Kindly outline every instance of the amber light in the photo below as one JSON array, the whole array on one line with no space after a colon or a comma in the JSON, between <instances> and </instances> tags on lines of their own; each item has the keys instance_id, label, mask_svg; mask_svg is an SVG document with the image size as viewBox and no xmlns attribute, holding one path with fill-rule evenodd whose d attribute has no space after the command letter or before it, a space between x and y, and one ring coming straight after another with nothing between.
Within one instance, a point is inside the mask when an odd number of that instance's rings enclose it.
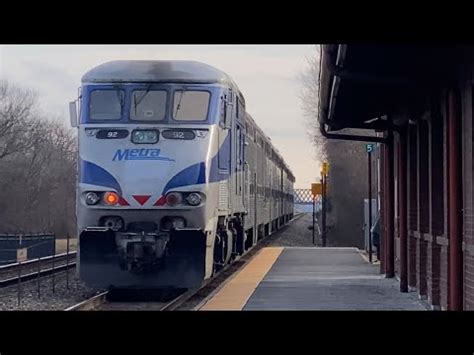
<instances>
[{"instance_id":1,"label":"amber light","mask_svg":"<svg viewBox=\"0 0 474 355\"><path fill-rule=\"evenodd\" d=\"M114 192L106 192L104 195L104 202L109 205L113 205L117 204L119 200L119 196Z\"/></svg>"}]
</instances>

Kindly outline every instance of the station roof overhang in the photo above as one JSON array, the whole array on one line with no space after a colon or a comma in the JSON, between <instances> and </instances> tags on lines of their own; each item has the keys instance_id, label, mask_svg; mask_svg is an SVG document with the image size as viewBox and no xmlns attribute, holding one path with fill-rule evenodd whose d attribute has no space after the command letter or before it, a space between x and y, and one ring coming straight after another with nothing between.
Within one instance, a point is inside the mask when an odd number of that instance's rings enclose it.
<instances>
[{"instance_id":1,"label":"station roof overhang","mask_svg":"<svg viewBox=\"0 0 474 355\"><path fill-rule=\"evenodd\" d=\"M466 47L449 45L352 44L346 45L321 45L319 89L319 123L327 125L329 131L350 128L385 130L389 124L387 117L397 117L398 114L420 110L426 105L427 94L438 88L444 87L458 76L461 58L466 59L462 54L466 52Z\"/></svg>"}]
</instances>

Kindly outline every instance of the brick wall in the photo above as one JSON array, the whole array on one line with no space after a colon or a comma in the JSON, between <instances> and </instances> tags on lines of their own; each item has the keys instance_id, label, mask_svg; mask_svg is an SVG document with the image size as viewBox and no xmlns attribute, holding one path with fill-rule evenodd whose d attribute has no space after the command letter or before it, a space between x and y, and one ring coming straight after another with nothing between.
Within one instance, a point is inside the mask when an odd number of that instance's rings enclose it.
<instances>
[{"instance_id":1,"label":"brick wall","mask_svg":"<svg viewBox=\"0 0 474 355\"><path fill-rule=\"evenodd\" d=\"M440 304L443 309L449 309L449 241L447 232L449 228L448 219L448 167L447 138L448 134L447 127L447 93L443 92L440 102L441 102L441 110L443 117L443 159L444 163L443 170L443 208L444 232L442 236L437 238L438 244L441 244L440 257Z\"/></svg>"},{"instance_id":2,"label":"brick wall","mask_svg":"<svg viewBox=\"0 0 474 355\"><path fill-rule=\"evenodd\" d=\"M428 242L424 239L426 234L429 232L429 191L428 168L428 123L425 116L418 120L417 128L417 166L418 170L417 177L417 188L418 192L417 197L418 219L417 251L416 255L417 271L417 288L420 295L423 296L427 295L427 254Z\"/></svg>"},{"instance_id":3,"label":"brick wall","mask_svg":"<svg viewBox=\"0 0 474 355\"><path fill-rule=\"evenodd\" d=\"M472 86L468 82L463 89L463 180L463 229L464 259L464 309L469 310L474 310L474 227L473 204L472 197L473 189L472 185L473 181L472 147L473 143L472 124Z\"/></svg>"},{"instance_id":4,"label":"brick wall","mask_svg":"<svg viewBox=\"0 0 474 355\"><path fill-rule=\"evenodd\" d=\"M407 189L408 197L407 199L408 219L408 285L412 288L416 288L416 276L417 272L416 251L417 240L415 237L415 233L418 228L417 222L418 218L417 199L417 129L416 125L410 125L409 128L408 141L408 150L407 172L408 176L407 181Z\"/></svg>"},{"instance_id":5,"label":"brick wall","mask_svg":"<svg viewBox=\"0 0 474 355\"><path fill-rule=\"evenodd\" d=\"M449 266L448 262L449 258L448 259L449 253L449 245L442 245L440 253L440 304L443 309L449 309L449 295L448 291L449 287L449 270L448 266Z\"/></svg>"},{"instance_id":6,"label":"brick wall","mask_svg":"<svg viewBox=\"0 0 474 355\"><path fill-rule=\"evenodd\" d=\"M443 118L440 105L442 97L438 95L432 99L431 115L429 123L429 196L430 200L429 221L429 227L430 241L428 246L427 285L427 289L428 299L433 306L440 306L441 246L437 242L437 237L442 236L444 232L444 212L443 173Z\"/></svg>"}]
</instances>

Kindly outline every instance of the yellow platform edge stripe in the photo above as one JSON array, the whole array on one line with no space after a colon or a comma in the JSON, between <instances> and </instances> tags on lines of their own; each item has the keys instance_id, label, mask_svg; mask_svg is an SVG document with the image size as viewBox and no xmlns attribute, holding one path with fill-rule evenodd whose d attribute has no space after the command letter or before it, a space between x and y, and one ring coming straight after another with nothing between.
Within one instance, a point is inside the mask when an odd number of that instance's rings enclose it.
<instances>
[{"instance_id":1,"label":"yellow platform edge stripe","mask_svg":"<svg viewBox=\"0 0 474 355\"><path fill-rule=\"evenodd\" d=\"M248 300L280 255L284 248L282 247L266 247L261 250L247 265L204 305L198 310L242 310Z\"/></svg>"}]
</instances>

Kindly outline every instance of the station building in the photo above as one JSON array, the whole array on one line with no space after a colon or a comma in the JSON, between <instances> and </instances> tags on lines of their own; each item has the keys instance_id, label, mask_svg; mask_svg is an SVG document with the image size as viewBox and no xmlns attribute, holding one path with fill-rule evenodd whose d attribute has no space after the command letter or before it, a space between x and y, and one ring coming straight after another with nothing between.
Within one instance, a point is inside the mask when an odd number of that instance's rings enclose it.
<instances>
[{"instance_id":1,"label":"station building","mask_svg":"<svg viewBox=\"0 0 474 355\"><path fill-rule=\"evenodd\" d=\"M378 169L380 181L381 249L380 272L390 278L395 277L400 281L400 292L416 292L436 309L449 310L474 310L474 231L473 208L473 97L472 80L474 47L470 46L452 45L342 44L338 45L322 45L321 54L319 123L321 132L326 138L376 143L380 148L380 163ZM356 134L344 134L343 129L359 129Z\"/></svg>"}]
</instances>

